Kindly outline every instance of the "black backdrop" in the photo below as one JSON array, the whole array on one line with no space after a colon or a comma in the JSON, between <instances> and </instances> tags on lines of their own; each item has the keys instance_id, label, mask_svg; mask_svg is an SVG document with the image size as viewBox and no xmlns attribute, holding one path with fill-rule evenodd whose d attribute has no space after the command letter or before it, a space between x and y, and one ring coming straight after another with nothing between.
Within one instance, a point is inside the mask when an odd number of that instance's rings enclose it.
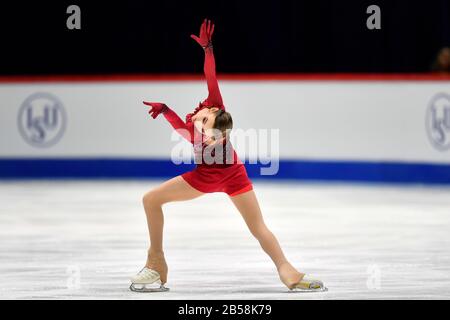
<instances>
[{"instance_id":1,"label":"black backdrop","mask_svg":"<svg viewBox=\"0 0 450 320\"><path fill-rule=\"evenodd\" d=\"M118 1L28 1L5 2L0 5L0 24L1 46L0 73L4 75L53 74L157 73L196 73L202 71L201 50L189 36L193 32L197 33L203 17L210 17L216 24L214 44L218 65L218 71L222 73L252 72L427 72L439 47L450 45L450 0L411 1L403 0L370 1L328 0L252 1L237 0L217 1L140 1L136 0ZM78 4L81 10L82 29L69 31L66 27L66 7L71 4ZM368 30L366 26L366 7L376 3L381 9L382 30Z\"/></svg>"}]
</instances>

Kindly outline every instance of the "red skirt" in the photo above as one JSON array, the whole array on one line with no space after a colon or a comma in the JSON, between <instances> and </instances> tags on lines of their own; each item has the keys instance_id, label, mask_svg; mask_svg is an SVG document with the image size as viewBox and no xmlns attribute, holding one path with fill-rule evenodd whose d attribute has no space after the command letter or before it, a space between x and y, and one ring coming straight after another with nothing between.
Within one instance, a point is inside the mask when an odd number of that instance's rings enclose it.
<instances>
[{"instance_id":1,"label":"red skirt","mask_svg":"<svg viewBox=\"0 0 450 320\"><path fill-rule=\"evenodd\" d=\"M185 173L181 175L191 186L199 191L206 193L219 192L224 192L231 196L235 196L253 189L252 183L248 177L244 164L240 163L236 163L229 166L219 167L215 167L204 165L199 165L193 170Z\"/></svg>"}]
</instances>

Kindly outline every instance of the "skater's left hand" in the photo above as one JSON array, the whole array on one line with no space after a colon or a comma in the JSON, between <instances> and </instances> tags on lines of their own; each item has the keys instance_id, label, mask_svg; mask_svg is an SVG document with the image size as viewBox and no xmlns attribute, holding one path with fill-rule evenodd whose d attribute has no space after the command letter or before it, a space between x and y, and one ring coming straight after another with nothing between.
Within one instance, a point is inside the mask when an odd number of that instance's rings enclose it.
<instances>
[{"instance_id":1,"label":"skater's left hand","mask_svg":"<svg viewBox=\"0 0 450 320\"><path fill-rule=\"evenodd\" d=\"M157 102L149 102L143 101L144 104L152 107L148 112L154 120L159 114L160 114L165 112L168 108L169 107L165 104Z\"/></svg>"},{"instance_id":2,"label":"skater's left hand","mask_svg":"<svg viewBox=\"0 0 450 320\"><path fill-rule=\"evenodd\" d=\"M208 46L212 41L212 37L214 30L214 24L209 20L205 19L201 26L200 31L200 33L198 37L192 33L191 38L193 39L204 48Z\"/></svg>"}]
</instances>

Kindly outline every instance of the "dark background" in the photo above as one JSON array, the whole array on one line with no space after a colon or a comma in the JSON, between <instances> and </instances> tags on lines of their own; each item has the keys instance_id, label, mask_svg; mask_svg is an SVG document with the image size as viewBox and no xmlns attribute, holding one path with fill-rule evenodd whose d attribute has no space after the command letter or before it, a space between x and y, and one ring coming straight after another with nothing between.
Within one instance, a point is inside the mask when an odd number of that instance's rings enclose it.
<instances>
[{"instance_id":1,"label":"dark background","mask_svg":"<svg viewBox=\"0 0 450 320\"><path fill-rule=\"evenodd\" d=\"M427 72L439 48L450 45L450 0L410 1L402 0L370 1L295 0L287 1L245 1L241 0L213 1L143 1L133 0L112 2L71 0L73 1L20 1L1 3L0 8L0 28L1 44L0 75L58 74L163 73L198 73L202 71L201 48L189 37L191 33L197 33L203 18L208 17L216 23L214 42L219 73L292 72L401 72ZM66 9L71 3L81 6L82 30L67 30L66 25ZM372 4L381 6L382 30L370 30L366 29L367 7Z\"/></svg>"}]
</instances>

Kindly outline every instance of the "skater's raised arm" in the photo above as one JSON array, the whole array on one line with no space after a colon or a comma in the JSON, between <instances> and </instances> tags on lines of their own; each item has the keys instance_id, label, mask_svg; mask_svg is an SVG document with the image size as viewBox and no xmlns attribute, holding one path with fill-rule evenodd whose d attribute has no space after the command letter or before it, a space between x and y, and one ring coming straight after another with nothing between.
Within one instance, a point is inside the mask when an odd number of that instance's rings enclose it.
<instances>
[{"instance_id":1,"label":"skater's raised arm","mask_svg":"<svg viewBox=\"0 0 450 320\"><path fill-rule=\"evenodd\" d=\"M204 71L207 83L208 91L209 95L205 102L209 105L220 107L224 106L218 83L216 76L216 69L212 43L212 37L214 30L214 24L212 24L210 20L205 19L201 26L200 31L199 37L192 35L191 36L195 41L201 45L204 50L205 54L204 67Z\"/></svg>"},{"instance_id":2,"label":"skater's raised arm","mask_svg":"<svg viewBox=\"0 0 450 320\"><path fill-rule=\"evenodd\" d=\"M187 140L192 143L193 139L193 134L191 128L187 126L185 122L171 109L165 104L156 102L142 102L148 106L152 107L148 112L154 120L159 114L163 114L165 118L171 125L181 136Z\"/></svg>"},{"instance_id":3,"label":"skater's raised arm","mask_svg":"<svg viewBox=\"0 0 450 320\"><path fill-rule=\"evenodd\" d=\"M215 64L215 60L213 52L213 48L211 44L211 46L205 48L205 54L204 71L207 82L208 90L209 94L207 99L208 103L217 106L222 106L223 102L218 83L216 76Z\"/></svg>"}]
</instances>

